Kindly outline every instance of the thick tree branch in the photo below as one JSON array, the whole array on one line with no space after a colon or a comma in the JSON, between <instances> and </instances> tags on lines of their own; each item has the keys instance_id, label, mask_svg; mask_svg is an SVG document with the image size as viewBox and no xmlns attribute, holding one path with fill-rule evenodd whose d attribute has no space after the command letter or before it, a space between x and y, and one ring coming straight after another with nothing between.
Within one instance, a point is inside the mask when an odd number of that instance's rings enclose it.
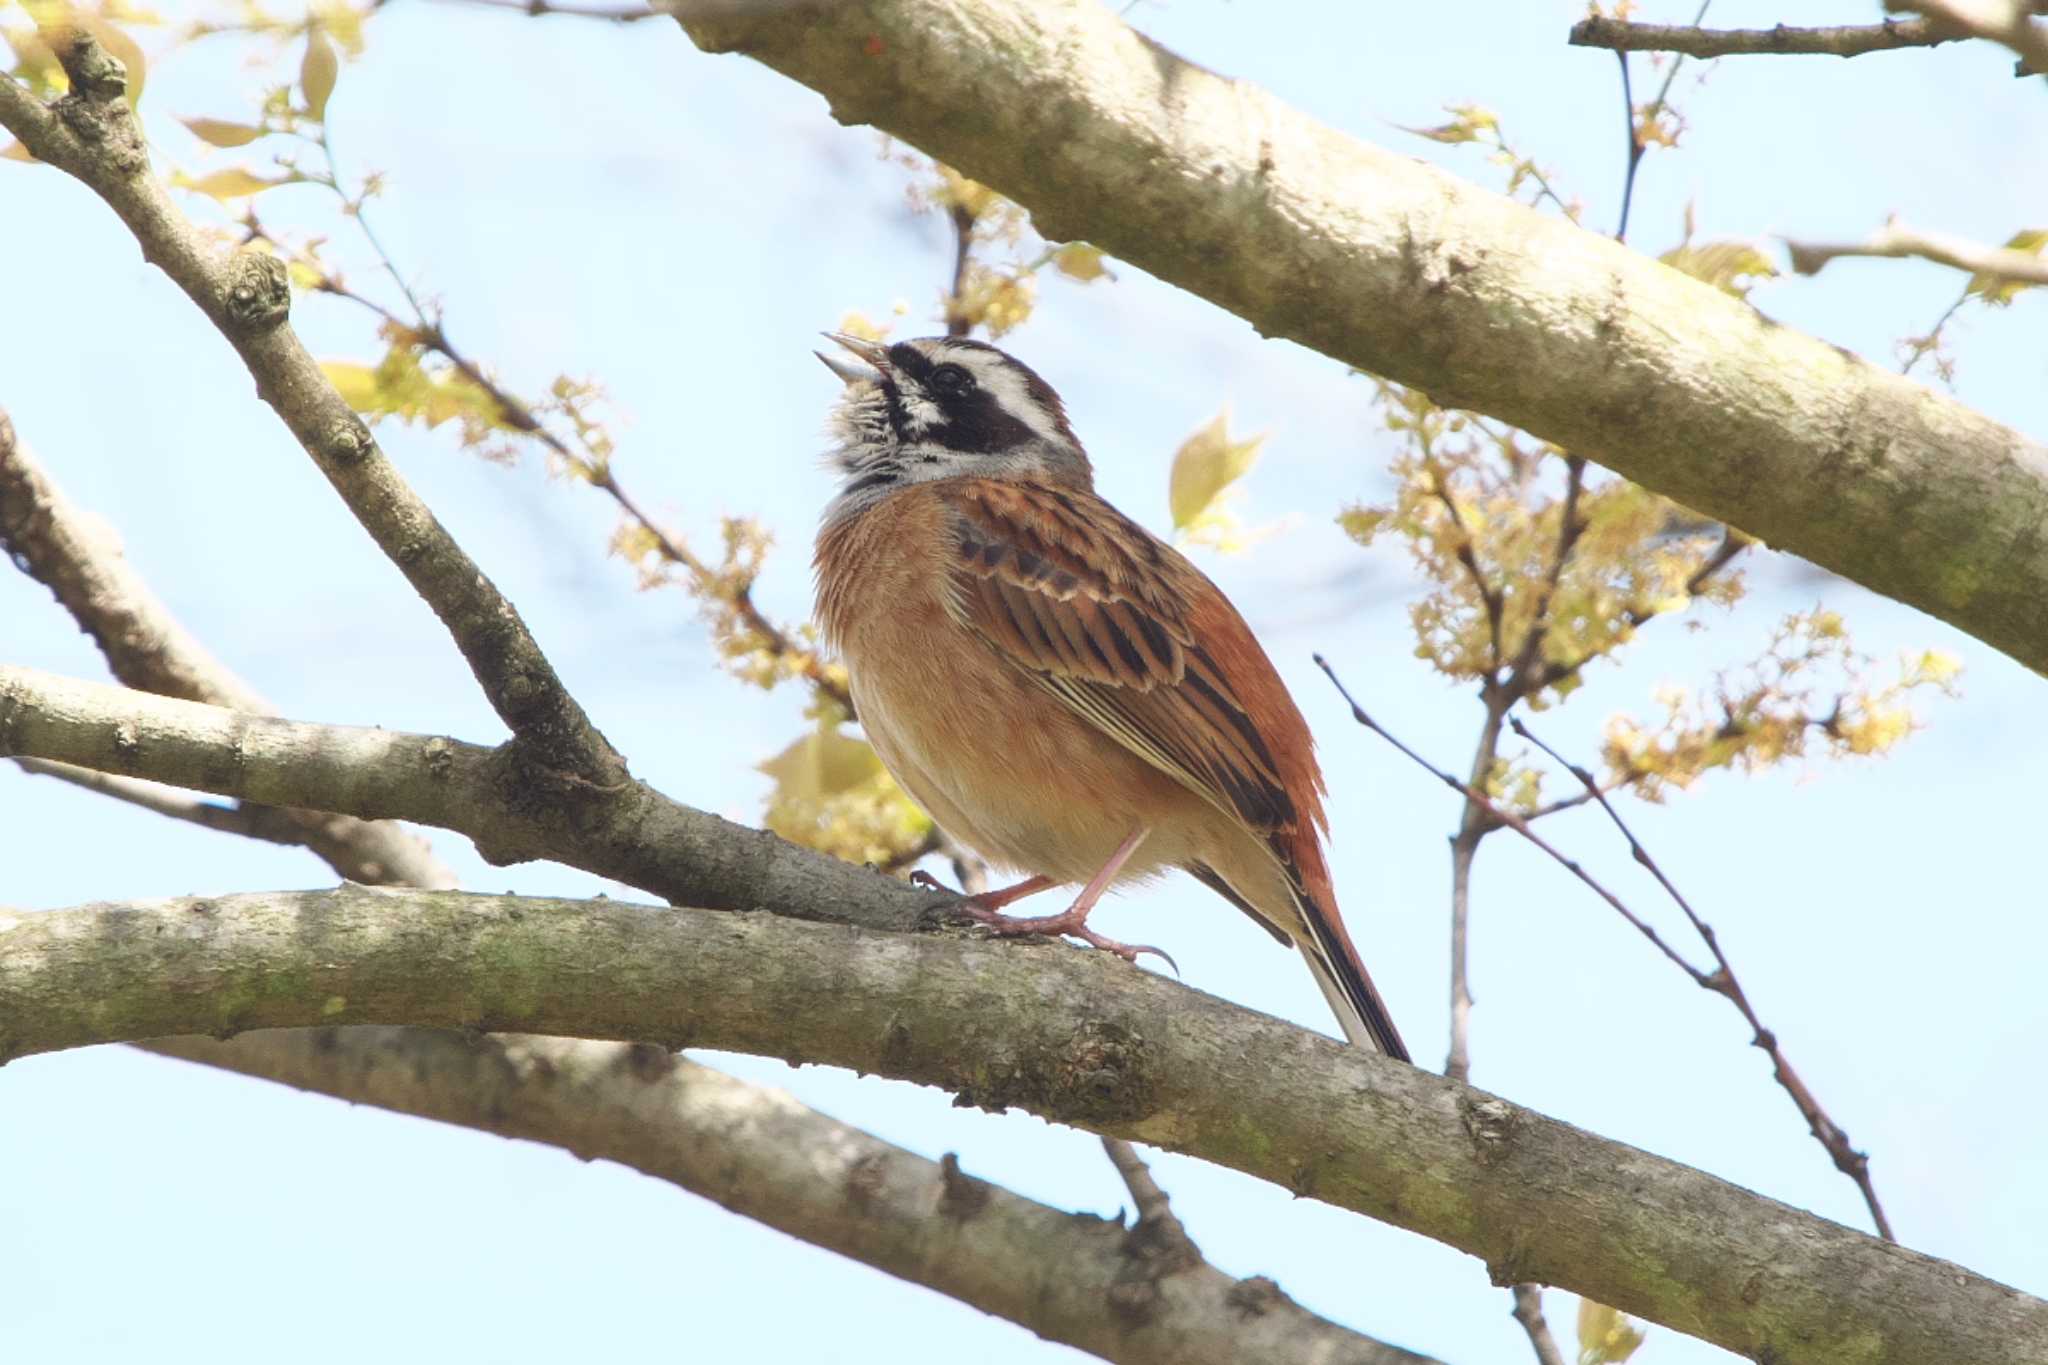
<instances>
[{"instance_id":1,"label":"thick tree branch","mask_svg":"<svg viewBox=\"0 0 2048 1365\"><path fill-rule=\"evenodd\" d=\"M1050 1207L968 1175L951 1156L937 1163L809 1109L782 1092L750 1084L649 1046L518 1035L470 1035L421 1029L361 1028L253 1032L223 1043L199 1037L161 1040L155 1051L361 1103L565 1148L585 1159L610 1159L714 1201L726 1209L1013 1321L1047 1338L1131 1365L1223 1365L1248 1360L1315 1365L1432 1365L1427 1358L1349 1331L1297 1306L1267 1280L1236 1280L1199 1260L1151 1280L1145 1316L1116 1311L1147 1264L1121 1224Z\"/></svg>"},{"instance_id":2,"label":"thick tree branch","mask_svg":"<svg viewBox=\"0 0 2048 1365\"><path fill-rule=\"evenodd\" d=\"M185 219L149 168L142 130L123 96L127 80L122 65L80 29L59 47L73 91L48 106L12 77L0 79L0 120L36 157L73 175L107 203L134 235L145 257L181 287L239 354L268 402L382 550L446 626L494 708L513 734L531 746L536 770L558 773L563 789L621 781L625 767L566 690L518 614L404 481L289 327L290 286L283 260L255 249L223 254Z\"/></svg>"},{"instance_id":3,"label":"thick tree branch","mask_svg":"<svg viewBox=\"0 0 2048 1365\"><path fill-rule=\"evenodd\" d=\"M265 699L217 660L174 616L129 564L112 529L72 505L19 438L6 412L0 409L0 545L22 571L44 584L100 649L114 675L129 687L256 714L273 713ZM185 817L204 825L274 841L305 844L348 879L369 884L402 883L431 888L455 886L455 878L420 838L397 826L318 811L245 808L236 811L193 802ZM101 786L97 789L133 801L140 793ZM78 774L49 773L79 782Z\"/></svg>"},{"instance_id":4,"label":"thick tree branch","mask_svg":"<svg viewBox=\"0 0 2048 1365\"><path fill-rule=\"evenodd\" d=\"M1738 55L1825 55L1848 57L1904 48L1936 46L1965 36L1954 29L1941 29L1926 19L1888 20L1877 24L1821 27L1776 26L1766 29L1712 29L1695 26L1646 23L1593 15L1572 25L1568 38L1570 45L1610 49L1618 52L1663 51L1701 59Z\"/></svg>"},{"instance_id":5,"label":"thick tree branch","mask_svg":"<svg viewBox=\"0 0 2048 1365\"><path fill-rule=\"evenodd\" d=\"M1850 257L1881 258L1920 258L1997 281L2048 284L2048 258L2011 248L1991 246L1946 234L1921 231L1890 221L1859 243L1808 243L1785 240L1793 268L1801 274L1814 275L1835 259Z\"/></svg>"},{"instance_id":6,"label":"thick tree branch","mask_svg":"<svg viewBox=\"0 0 2048 1365\"><path fill-rule=\"evenodd\" d=\"M1758 537L1948 620L2042 672L2048 667L2048 449L1968 408L1760 315L1749 305L1608 240L1322 126L1256 87L1216 76L1147 41L1098 4L1049 0L878 0L777 15L733 10L710 0L667 0L700 49L743 52L825 95L840 121L873 124L1021 202L1048 238L1088 240L1279 335L1428 393L1442 404L1498 416Z\"/></svg>"},{"instance_id":7,"label":"thick tree branch","mask_svg":"<svg viewBox=\"0 0 2048 1365\"><path fill-rule=\"evenodd\" d=\"M985 1109L1016 1107L1103 1133L1190 1153L1450 1243L1486 1260L1496 1281L1554 1283L1749 1356L1831 1365L1989 1365L2048 1358L2048 1305L1936 1259L1918 1255L1469 1089L1217 1000L1099 954L939 935L873 932L762 915L710 914L595 902L346 888L50 911L0 920L0 1056L151 1036L321 1024L405 1022L470 1031L515 1030L792 1056L942 1087Z\"/></svg>"},{"instance_id":8,"label":"thick tree branch","mask_svg":"<svg viewBox=\"0 0 2048 1365\"><path fill-rule=\"evenodd\" d=\"M24 755L241 799L447 828L472 839L482 856L498 865L546 858L618 881L672 901L717 909L758 909L902 929L953 898L914 891L897 881L679 804L641 783L629 782L571 806L530 787L516 755L441 737L365 728L314 725L254 716L0 664L0 757Z\"/></svg>"}]
</instances>

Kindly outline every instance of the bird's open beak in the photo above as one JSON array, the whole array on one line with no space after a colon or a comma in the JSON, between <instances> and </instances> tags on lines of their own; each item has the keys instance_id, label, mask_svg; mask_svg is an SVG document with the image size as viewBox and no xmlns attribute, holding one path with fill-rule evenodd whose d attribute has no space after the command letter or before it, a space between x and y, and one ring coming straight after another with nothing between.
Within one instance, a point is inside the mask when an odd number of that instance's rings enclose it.
<instances>
[{"instance_id":1,"label":"bird's open beak","mask_svg":"<svg viewBox=\"0 0 2048 1365\"><path fill-rule=\"evenodd\" d=\"M879 382L889 368L887 348L882 344L849 334L826 332L824 336L857 357L863 364L854 364L821 352L814 352L824 365L848 385Z\"/></svg>"}]
</instances>

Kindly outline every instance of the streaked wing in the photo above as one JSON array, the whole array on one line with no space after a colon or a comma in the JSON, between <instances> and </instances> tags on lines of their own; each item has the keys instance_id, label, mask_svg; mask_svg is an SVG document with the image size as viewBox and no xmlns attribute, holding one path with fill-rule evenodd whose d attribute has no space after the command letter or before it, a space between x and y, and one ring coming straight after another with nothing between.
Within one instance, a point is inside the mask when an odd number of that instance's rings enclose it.
<instances>
[{"instance_id":1,"label":"streaked wing","mask_svg":"<svg viewBox=\"0 0 2048 1365\"><path fill-rule=\"evenodd\" d=\"M1077 712L1133 751L1265 835L1293 829L1298 816L1274 753L1247 711L1219 648L1253 651L1267 675L1272 671L1234 611L1185 559L1090 493L1045 484L965 480L940 485L941 495L955 513L958 535L951 602L955 614Z\"/></svg>"}]
</instances>

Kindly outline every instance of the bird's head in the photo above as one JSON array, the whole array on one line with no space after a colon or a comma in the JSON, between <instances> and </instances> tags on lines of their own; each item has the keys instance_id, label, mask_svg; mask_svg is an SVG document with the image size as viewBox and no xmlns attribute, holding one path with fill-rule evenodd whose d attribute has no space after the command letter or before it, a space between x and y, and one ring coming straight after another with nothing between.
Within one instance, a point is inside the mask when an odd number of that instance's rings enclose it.
<instances>
[{"instance_id":1,"label":"bird's head","mask_svg":"<svg viewBox=\"0 0 2048 1365\"><path fill-rule=\"evenodd\" d=\"M866 503L901 485L964 475L1004 479L1038 478L1090 488L1093 479L1085 452L1071 430L1058 394L1030 368L993 346L964 338L924 338L886 345L845 334L825 334L855 358L818 356L846 386L831 416L832 462L848 476L834 509Z\"/></svg>"}]
</instances>

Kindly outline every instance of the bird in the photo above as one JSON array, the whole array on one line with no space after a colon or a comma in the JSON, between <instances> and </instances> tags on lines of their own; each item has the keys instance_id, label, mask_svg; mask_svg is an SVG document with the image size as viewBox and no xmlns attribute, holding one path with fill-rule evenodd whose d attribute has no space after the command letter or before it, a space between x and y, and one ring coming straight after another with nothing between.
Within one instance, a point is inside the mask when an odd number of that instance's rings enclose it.
<instances>
[{"instance_id":1,"label":"bird","mask_svg":"<svg viewBox=\"0 0 2048 1365\"><path fill-rule=\"evenodd\" d=\"M1340 917L1325 855L1324 787L1306 722L1243 617L1199 567L1094 492L1091 463L1053 387L997 346L958 336L883 342L827 331L848 356L815 352L844 385L828 416L829 461L842 479L822 518L814 553L817 620L826 643L843 661L857 718L887 771L948 835L1025 879L957 902L960 910L1001 934L1066 935L1133 961L1150 948L1111 941L1086 925L1104 891L1181 868L1303 955L1349 1042L1407 1062L1410 1056ZM1001 914L1004 906L1054 886L1082 885L1066 912L1034 918Z\"/></svg>"}]
</instances>

